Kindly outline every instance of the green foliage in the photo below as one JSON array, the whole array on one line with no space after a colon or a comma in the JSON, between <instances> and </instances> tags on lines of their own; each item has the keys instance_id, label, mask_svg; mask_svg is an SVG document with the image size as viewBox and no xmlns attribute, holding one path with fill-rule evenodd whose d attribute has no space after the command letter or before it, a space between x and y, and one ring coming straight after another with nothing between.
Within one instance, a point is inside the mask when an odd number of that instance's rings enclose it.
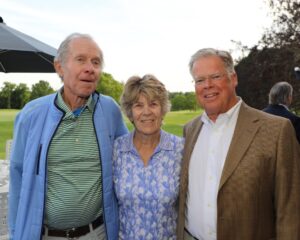
<instances>
[{"instance_id":1,"label":"green foliage","mask_svg":"<svg viewBox=\"0 0 300 240\"><path fill-rule=\"evenodd\" d=\"M54 91L53 89L47 81L41 80L40 81L32 86L32 89L30 99L31 100L47 95L53 93Z\"/></svg>"},{"instance_id":2,"label":"green foliage","mask_svg":"<svg viewBox=\"0 0 300 240\"><path fill-rule=\"evenodd\" d=\"M115 80L111 74L103 72L101 75L100 80L97 87L97 91L102 94L110 96L116 100L119 104L119 101L121 94L123 90L123 84Z\"/></svg>"},{"instance_id":3,"label":"green foliage","mask_svg":"<svg viewBox=\"0 0 300 240\"><path fill-rule=\"evenodd\" d=\"M4 86L2 87L1 96L1 105L4 105L0 107L10 109L11 107L12 97L12 93L16 86L17 85L12 83L6 82L4 82Z\"/></svg>"},{"instance_id":4,"label":"green foliage","mask_svg":"<svg viewBox=\"0 0 300 240\"><path fill-rule=\"evenodd\" d=\"M178 94L174 96L175 97L171 99L172 109L174 111L183 110L181 109L186 109L186 104L185 100L186 100L185 96L182 94Z\"/></svg>"},{"instance_id":5,"label":"green foliage","mask_svg":"<svg viewBox=\"0 0 300 240\"><path fill-rule=\"evenodd\" d=\"M23 108L24 105L29 101L30 97L30 93L29 89L26 84L22 83L18 84L12 93L12 99L11 108L14 109L19 109Z\"/></svg>"},{"instance_id":6,"label":"green foliage","mask_svg":"<svg viewBox=\"0 0 300 240\"><path fill-rule=\"evenodd\" d=\"M28 101L36 98L42 96L47 95L55 91L51 88L49 83L45 81L42 80L38 83L33 85L32 88L32 92L30 92L30 91L26 84L22 83L18 85L8 82L4 82L4 86L1 88L0 95L0 108L5 109L21 109Z\"/></svg>"},{"instance_id":7,"label":"green foliage","mask_svg":"<svg viewBox=\"0 0 300 240\"><path fill-rule=\"evenodd\" d=\"M196 110L197 108L197 104L195 94L194 92L188 92L184 93L180 92L172 92L174 93L170 93L169 96L171 103L172 107L171 109L172 111L185 110Z\"/></svg>"},{"instance_id":8,"label":"green foliage","mask_svg":"<svg viewBox=\"0 0 300 240\"><path fill-rule=\"evenodd\" d=\"M196 100L196 97L195 92L187 92L184 94L186 98L186 102L188 107L187 109L189 110L193 110L195 111L199 108L198 104Z\"/></svg>"},{"instance_id":9,"label":"green foliage","mask_svg":"<svg viewBox=\"0 0 300 240\"><path fill-rule=\"evenodd\" d=\"M274 47L291 46L299 46L300 34L300 0L267 0L270 8L270 12L273 17L273 22L271 27L266 30L260 42L261 45L265 47Z\"/></svg>"}]
</instances>

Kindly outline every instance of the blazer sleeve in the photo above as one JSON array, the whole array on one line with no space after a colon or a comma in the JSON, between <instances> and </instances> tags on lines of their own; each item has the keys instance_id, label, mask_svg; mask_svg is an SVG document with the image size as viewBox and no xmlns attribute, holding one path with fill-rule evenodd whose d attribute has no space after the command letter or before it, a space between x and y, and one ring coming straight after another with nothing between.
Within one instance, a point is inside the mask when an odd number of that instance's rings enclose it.
<instances>
[{"instance_id":1,"label":"blazer sleeve","mask_svg":"<svg viewBox=\"0 0 300 240\"><path fill-rule=\"evenodd\" d=\"M276 213L276 232L277 240L300 240L300 165L300 151L298 143L293 132L294 130L290 121L283 121L282 127L279 136L277 148L277 159L276 164L274 198Z\"/></svg>"}]
</instances>

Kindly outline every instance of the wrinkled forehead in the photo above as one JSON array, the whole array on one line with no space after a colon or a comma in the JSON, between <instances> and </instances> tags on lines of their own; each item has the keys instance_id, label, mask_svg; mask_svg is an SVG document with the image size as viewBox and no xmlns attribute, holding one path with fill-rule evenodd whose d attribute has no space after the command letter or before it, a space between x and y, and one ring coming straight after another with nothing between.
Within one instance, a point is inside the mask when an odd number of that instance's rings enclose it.
<instances>
[{"instance_id":1,"label":"wrinkled forehead","mask_svg":"<svg viewBox=\"0 0 300 240\"><path fill-rule=\"evenodd\" d=\"M201 75L206 75L223 72L226 68L224 63L220 57L215 55L211 55L207 56L203 56L197 59L194 63L192 68L192 72L194 76Z\"/></svg>"},{"instance_id":2,"label":"wrinkled forehead","mask_svg":"<svg viewBox=\"0 0 300 240\"><path fill-rule=\"evenodd\" d=\"M102 56L102 52L96 42L91 39L85 38L74 38L76 39L72 39L68 47L68 55L87 55L85 54L93 55L93 56L101 58Z\"/></svg>"}]
</instances>

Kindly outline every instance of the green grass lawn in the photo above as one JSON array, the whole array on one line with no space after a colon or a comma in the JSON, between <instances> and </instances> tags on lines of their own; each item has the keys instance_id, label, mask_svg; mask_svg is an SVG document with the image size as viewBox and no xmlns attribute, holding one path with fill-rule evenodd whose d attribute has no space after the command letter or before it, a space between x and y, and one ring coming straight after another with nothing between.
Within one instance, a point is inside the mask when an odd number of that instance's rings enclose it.
<instances>
[{"instance_id":1,"label":"green grass lawn","mask_svg":"<svg viewBox=\"0 0 300 240\"><path fill-rule=\"evenodd\" d=\"M162 128L166 131L174 134L182 137L182 131L183 125L193 118L200 114L200 111L177 111L175 112L169 112L165 117ZM14 119L16 115L19 110L6 110L0 109L0 159L5 159L5 145L7 139L12 139L13 133L13 127ZM124 118L129 129L131 130L134 128L127 118Z\"/></svg>"},{"instance_id":2,"label":"green grass lawn","mask_svg":"<svg viewBox=\"0 0 300 240\"><path fill-rule=\"evenodd\" d=\"M11 139L12 139L13 131L13 126L15 117L19 110L6 110L0 109L0 159L5 159L5 152L6 140Z\"/></svg>"}]
</instances>

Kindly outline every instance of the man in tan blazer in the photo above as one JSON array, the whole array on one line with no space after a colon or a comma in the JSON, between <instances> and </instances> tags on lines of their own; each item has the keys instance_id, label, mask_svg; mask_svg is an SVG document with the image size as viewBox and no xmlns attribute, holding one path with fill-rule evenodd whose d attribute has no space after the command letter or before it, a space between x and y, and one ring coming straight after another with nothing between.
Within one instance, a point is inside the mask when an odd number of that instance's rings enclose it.
<instances>
[{"instance_id":1,"label":"man in tan blazer","mask_svg":"<svg viewBox=\"0 0 300 240\"><path fill-rule=\"evenodd\" d=\"M190 70L195 82L195 89L198 102L205 110L203 114L190 122L184 127L185 147L181 178L177 239L191 240L195 239L204 240L267 240L271 239L284 240L300 240L300 148L296 139L295 132L289 120L261 112L246 105L236 94L235 89L238 83L232 59L228 52L214 49L201 49L192 56L190 63Z\"/></svg>"}]
</instances>

